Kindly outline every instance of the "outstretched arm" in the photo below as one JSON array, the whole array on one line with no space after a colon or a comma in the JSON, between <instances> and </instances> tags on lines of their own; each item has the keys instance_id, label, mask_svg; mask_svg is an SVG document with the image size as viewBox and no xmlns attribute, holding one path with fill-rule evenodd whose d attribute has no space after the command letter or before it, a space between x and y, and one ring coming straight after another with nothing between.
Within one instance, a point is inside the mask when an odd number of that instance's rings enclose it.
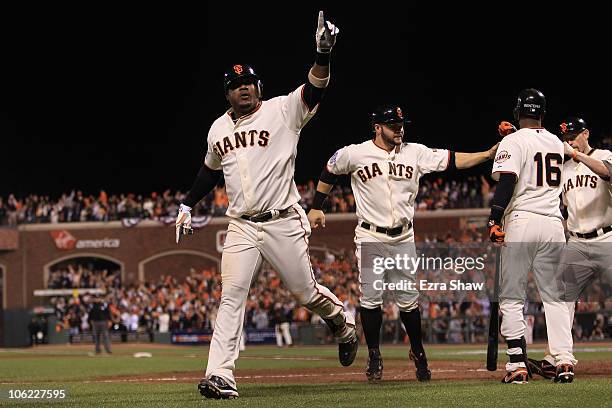
<instances>
[{"instance_id":1,"label":"outstretched arm","mask_svg":"<svg viewBox=\"0 0 612 408\"><path fill-rule=\"evenodd\" d=\"M486 151L474 153L455 152L455 165L457 169L465 169L470 168L486 161L494 158L499 143L498 143Z\"/></svg>"},{"instance_id":2,"label":"outstretched arm","mask_svg":"<svg viewBox=\"0 0 612 408\"><path fill-rule=\"evenodd\" d=\"M577 150L573 149L567 142L564 143L565 154L571 157L577 162L581 162L587 166L591 170L603 179L607 181L610 180L611 174L612 169L610 164L608 164L602 160L596 159L586 154L582 153Z\"/></svg>"},{"instance_id":3,"label":"outstretched arm","mask_svg":"<svg viewBox=\"0 0 612 408\"><path fill-rule=\"evenodd\" d=\"M459 152L455 153L455 165L457 169L467 169L494 158L499 145L499 142L486 151L474 153L465 153ZM510 122L502 121L498 128L499 135L504 137L516 131L516 128Z\"/></svg>"}]
</instances>

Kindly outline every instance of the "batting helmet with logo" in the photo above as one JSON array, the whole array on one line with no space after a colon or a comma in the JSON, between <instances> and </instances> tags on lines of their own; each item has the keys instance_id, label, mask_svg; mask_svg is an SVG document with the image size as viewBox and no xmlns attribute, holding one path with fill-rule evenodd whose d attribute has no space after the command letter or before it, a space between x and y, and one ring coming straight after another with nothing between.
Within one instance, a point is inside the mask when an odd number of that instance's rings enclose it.
<instances>
[{"instance_id":1,"label":"batting helmet with logo","mask_svg":"<svg viewBox=\"0 0 612 408\"><path fill-rule=\"evenodd\" d=\"M246 64L235 64L224 73L224 89L226 94L232 82L239 80L243 80L245 81L249 80L256 85L259 91L260 97L262 93L262 85L261 81L259 77L251 66Z\"/></svg>"},{"instance_id":2,"label":"batting helmet with logo","mask_svg":"<svg viewBox=\"0 0 612 408\"><path fill-rule=\"evenodd\" d=\"M546 102L544 94L537 89L529 88L521 91L518 96L516 105L513 112L515 120L517 120L524 117L541 120L546 112Z\"/></svg>"},{"instance_id":3,"label":"batting helmet with logo","mask_svg":"<svg viewBox=\"0 0 612 408\"><path fill-rule=\"evenodd\" d=\"M403 112L400 106L393 104L386 104L378 107L373 111L371 117L372 121L372 125L376 124L399 123L410 123L410 121L405 119Z\"/></svg>"},{"instance_id":4,"label":"batting helmet with logo","mask_svg":"<svg viewBox=\"0 0 612 408\"><path fill-rule=\"evenodd\" d=\"M560 124L560 128L561 134L564 139L573 139L582 132L587 129L587 124L583 119L576 117L568 117Z\"/></svg>"}]
</instances>

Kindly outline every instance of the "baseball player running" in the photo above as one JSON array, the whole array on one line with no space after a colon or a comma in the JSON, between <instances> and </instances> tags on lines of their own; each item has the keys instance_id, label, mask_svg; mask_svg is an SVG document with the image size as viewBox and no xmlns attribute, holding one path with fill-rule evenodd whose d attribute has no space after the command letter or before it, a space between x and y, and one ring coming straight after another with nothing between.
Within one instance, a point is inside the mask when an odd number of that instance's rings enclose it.
<instances>
[{"instance_id":1,"label":"baseball player running","mask_svg":"<svg viewBox=\"0 0 612 408\"><path fill-rule=\"evenodd\" d=\"M416 257L412 224L414 213L414 205L421 176L433 172L469 168L494 157L496 146L482 153L458 153L441 149L432 149L420 144L403 142L405 120L401 108L396 105L387 105L377 108L372 115L374 139L341 148L329 160L320 177L312 208L308 215L311 227L325 226L325 216L321 209L339 174L350 174L352 188L355 196L358 224L355 230L356 253L360 272L360 315L369 353L365 376L373 383L382 379L383 365L379 346L382 321L382 309L384 284L415 281L415 275L406 269L392 269L381 273L372 267L373 258L393 258L397 255ZM428 381L431 377L422 340L420 311L418 305L418 291L406 289L393 291L394 299L400 311L400 316L410 340L411 350L409 354L416 367L416 376L419 381Z\"/></svg>"},{"instance_id":2,"label":"baseball player running","mask_svg":"<svg viewBox=\"0 0 612 408\"><path fill-rule=\"evenodd\" d=\"M563 252L560 263L564 273L564 280L566 287L566 299L570 311L569 322L570 331L574 321L575 302L590 282L599 274L607 274L608 280L612 282L612 253L610 243L612 243L612 185L611 181L612 167L612 151L591 148L589 144L589 131L586 123L582 118L572 117L565 120L560 126L561 135L565 146L565 154L574 160L565 160L562 174L563 200L567 213L567 227L569 234L568 244ZM573 381L574 371L572 366L557 368L553 357L548 349L545 358L541 360L528 359L528 364L532 371L546 378L569 382Z\"/></svg>"},{"instance_id":3,"label":"baseball player running","mask_svg":"<svg viewBox=\"0 0 612 408\"><path fill-rule=\"evenodd\" d=\"M253 69L246 65L235 65L224 75L225 93L231 108L214 122L209 130L205 160L189 193L180 207L176 225L177 244L182 234L192 233L190 211L215 185L223 172L229 201L227 214L230 218L222 259L222 295L210 348L206 374L197 387L205 398L226 399L238 397L234 374L235 362L239 354L238 345L242 330L246 299L251 282L264 258L279 272L285 284L306 308L322 317L330 327L339 345L339 360L346 367L354 361L358 345L354 325L354 316L344 311L342 304L335 295L315 281L308 252L308 241L311 231L305 212L298 204L300 196L293 180L297 146L301 130L315 113L329 80L330 52L335 43L338 29L319 12L316 34L317 53L315 62L309 73L307 82L288 95L263 101L261 82Z\"/></svg>"},{"instance_id":4,"label":"baseball player running","mask_svg":"<svg viewBox=\"0 0 612 408\"><path fill-rule=\"evenodd\" d=\"M507 341L509 360L502 383L526 383L529 377L526 363L525 324L523 316L525 297L525 284L529 270L533 270L536 282L544 304L548 338L552 355L558 368L572 366L576 362L572 354L572 341L571 332L566 323L569 318L569 309L564 301L557 267L565 240L559 198L562 189L563 143L540 125L545 114L546 104L544 95L536 89L525 89L519 93L513 115L519 126L519 130L505 137L498 148L492 170L492 177L499 181L491 205L489 228L490 239L497 244L505 243L501 250L500 310L502 314L501 333Z\"/></svg>"}]
</instances>

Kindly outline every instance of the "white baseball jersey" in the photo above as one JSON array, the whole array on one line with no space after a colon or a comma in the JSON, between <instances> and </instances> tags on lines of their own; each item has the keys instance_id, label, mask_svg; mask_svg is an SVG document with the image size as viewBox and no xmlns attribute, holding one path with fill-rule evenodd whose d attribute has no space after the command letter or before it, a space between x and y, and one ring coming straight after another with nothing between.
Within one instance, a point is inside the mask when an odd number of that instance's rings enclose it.
<instances>
[{"instance_id":1,"label":"white baseball jersey","mask_svg":"<svg viewBox=\"0 0 612 408\"><path fill-rule=\"evenodd\" d=\"M563 144L558 137L542 128L523 128L503 138L497 150L492 170L492 179L499 180L500 173L512 173L516 175L517 180L512 198L506 209L506 215L513 211L525 211L547 216L553 216L562 219L560 208L560 196L562 188L562 170L564 154Z\"/></svg>"},{"instance_id":2,"label":"white baseball jersey","mask_svg":"<svg viewBox=\"0 0 612 408\"><path fill-rule=\"evenodd\" d=\"M587 233L608 226L612 225L612 184L610 180L603 180L585 165L568 159L563 168L563 200L568 210L567 228L570 232ZM593 158L609 162L612 166L612 151L595 149L589 154Z\"/></svg>"},{"instance_id":3,"label":"white baseball jersey","mask_svg":"<svg viewBox=\"0 0 612 408\"><path fill-rule=\"evenodd\" d=\"M423 145L414 143L404 143L392 151L388 152L374 144L373 139L359 144L346 146L337 151L328 161L327 168L330 173L337 174L351 174L351 185L355 198L358 218L371 224L382 227L394 227L411 222L414 216L414 203L419 187L419 178L427 173L445 170L448 166L450 158L450 151L439 149L431 149Z\"/></svg>"},{"instance_id":4,"label":"white baseball jersey","mask_svg":"<svg viewBox=\"0 0 612 408\"><path fill-rule=\"evenodd\" d=\"M254 214L273 209L282 210L300 201L300 196L294 182L295 163L297 152L297 146L301 129L315 113L318 106L310 112L302 97L303 85L288 95L276 97L262 102L254 112L240 118L234 123L229 111L214 122L209 130L207 142L208 147L204 163L213 170L223 169L229 203L226 215L237 218L244 214Z\"/></svg>"}]
</instances>

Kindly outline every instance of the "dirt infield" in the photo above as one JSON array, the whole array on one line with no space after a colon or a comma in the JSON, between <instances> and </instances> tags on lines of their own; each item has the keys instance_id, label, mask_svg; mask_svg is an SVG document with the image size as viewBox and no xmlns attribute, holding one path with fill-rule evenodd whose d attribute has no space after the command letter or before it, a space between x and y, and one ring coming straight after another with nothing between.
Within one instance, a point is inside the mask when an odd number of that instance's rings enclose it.
<instances>
[{"instance_id":1,"label":"dirt infield","mask_svg":"<svg viewBox=\"0 0 612 408\"><path fill-rule=\"evenodd\" d=\"M337 357L328 353L307 353L300 355L299 347L292 349L290 353L277 353L275 347L264 346L256 351L265 351L260 355L243 355L239 359L248 360L259 360L262 364L256 368L239 368L236 372L236 379L240 383L286 384L338 383L343 382L367 382L365 376L365 358L361 357L350 367L336 367ZM447 345L427 345L433 356L430 360L433 381L482 380L500 380L504 373L504 365L506 358L500 349L498 370L494 372L487 371L484 366L484 354L481 359L474 360L473 355L484 352L482 345L462 345L456 352ZM68 380L62 382L103 383L136 383L140 382L165 383L169 382L184 383L195 383L204 375L202 370L193 371L193 365L186 370L162 371L158 369L151 372L125 375L92 375L76 380ZM91 355L91 345L59 346L49 346L45 345L31 349L0 349L0 358L9 360L20 359L31 359L40 357L68 359L86 358L114 358L106 355L100 357ZM140 348L153 349L156 356L201 359L207 354L200 349L185 348L181 346L148 344L134 345L115 345L115 350L120 357L128 356ZM416 382L414 364L405 357L398 357L397 352L394 356L384 357L384 381ZM576 367L577 378L612 378L612 366L609 359L583 359ZM599 351L612 351L612 343L608 342L575 344L578 352L585 353ZM274 360L294 361L298 367L285 366L281 368L261 368L267 366L266 360L273 364ZM327 367L304 367L304 361L323 362ZM545 344L532 345L534 351L542 352ZM462 354L473 356L464 360L456 358ZM454 356L440 359L440 353ZM537 376L533 380L544 380Z\"/></svg>"},{"instance_id":2,"label":"dirt infield","mask_svg":"<svg viewBox=\"0 0 612 408\"><path fill-rule=\"evenodd\" d=\"M349 367L284 369L275 371L262 369L254 370L237 370L236 375L236 381L243 383L285 384L356 382L367 382L364 373L365 369L357 365ZM483 364L478 362L454 361L437 360L431 363L432 381L465 380L499 380L504 374L504 367L501 363L496 372L490 372L483 368ZM169 382L192 383L197 382L203 375L203 371L173 373L165 373L141 375L102 377L83 382L88 383L141 382ZM414 369L409 361L391 360L385 362L384 381L416 381ZM606 361L588 361L580 364L576 370L577 378L601 378L612 377L612 367ZM545 380L536 375L535 380Z\"/></svg>"}]
</instances>

